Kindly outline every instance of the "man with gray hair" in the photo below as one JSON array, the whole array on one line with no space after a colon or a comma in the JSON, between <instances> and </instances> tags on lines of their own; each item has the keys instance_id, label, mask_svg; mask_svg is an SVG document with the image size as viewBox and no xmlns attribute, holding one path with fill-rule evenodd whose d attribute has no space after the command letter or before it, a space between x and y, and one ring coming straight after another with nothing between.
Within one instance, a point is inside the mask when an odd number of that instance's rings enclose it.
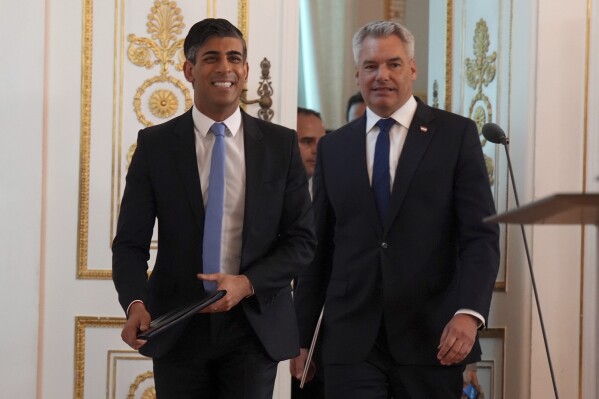
<instances>
[{"instance_id":1,"label":"man with gray hair","mask_svg":"<svg viewBox=\"0 0 599 399\"><path fill-rule=\"evenodd\" d=\"M380 21L367 24L353 38L356 81L367 105L366 114L321 139L317 156L313 198L318 244L314 261L300 276L294 299L300 327L300 356L292 361L294 377L301 377L312 337L322 306L324 310L321 332L326 398L461 398L463 365L480 360L481 351L476 332L487 322L491 298L499 262L498 225L482 223L482 218L496 213L475 123L469 119L427 106L411 94L417 71L414 56L414 38L406 28L394 22Z\"/></svg>"}]
</instances>

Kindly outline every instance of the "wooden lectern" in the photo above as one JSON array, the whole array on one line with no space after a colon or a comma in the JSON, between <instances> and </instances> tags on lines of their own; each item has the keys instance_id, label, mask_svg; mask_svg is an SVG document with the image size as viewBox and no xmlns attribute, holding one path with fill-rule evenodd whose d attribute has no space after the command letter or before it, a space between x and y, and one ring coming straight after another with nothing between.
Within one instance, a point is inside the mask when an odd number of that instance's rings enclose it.
<instances>
[{"instance_id":1,"label":"wooden lectern","mask_svg":"<svg viewBox=\"0 0 599 399\"><path fill-rule=\"evenodd\" d=\"M566 193L549 196L503 213L485 218L485 222L509 223L524 224L594 224L599 226L599 193L572 194Z\"/></svg>"},{"instance_id":2,"label":"wooden lectern","mask_svg":"<svg viewBox=\"0 0 599 399\"><path fill-rule=\"evenodd\" d=\"M599 227L599 193L575 193L564 193L552 195L497 215L485 218L485 222L509 223L520 224L523 236L534 295L536 301L548 362L551 378L556 399L559 399L555 377L552 364L539 300L533 271L523 225L528 224L564 224L576 225L593 224Z\"/></svg>"}]
</instances>

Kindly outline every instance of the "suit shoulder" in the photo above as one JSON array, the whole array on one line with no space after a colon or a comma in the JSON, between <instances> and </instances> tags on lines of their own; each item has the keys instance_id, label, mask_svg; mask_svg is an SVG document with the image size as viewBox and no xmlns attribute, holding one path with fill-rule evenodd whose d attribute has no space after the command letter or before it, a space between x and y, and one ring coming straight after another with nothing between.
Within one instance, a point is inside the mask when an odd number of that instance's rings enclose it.
<instances>
[{"instance_id":1,"label":"suit shoulder","mask_svg":"<svg viewBox=\"0 0 599 399\"><path fill-rule=\"evenodd\" d=\"M360 134L365 132L365 122L362 121L362 118L358 118L326 134L326 135L320 139L326 143L344 142L347 143L348 137L356 134Z\"/></svg>"},{"instance_id":2,"label":"suit shoulder","mask_svg":"<svg viewBox=\"0 0 599 399\"><path fill-rule=\"evenodd\" d=\"M175 130L182 124L187 124L193 128L193 119L190 111L189 111L182 114L163 123L151 126L140 130L140 134L142 134L146 137L157 138L171 133Z\"/></svg>"},{"instance_id":3,"label":"suit shoulder","mask_svg":"<svg viewBox=\"0 0 599 399\"><path fill-rule=\"evenodd\" d=\"M429 107L430 112L434 115L434 118L444 123L448 123L458 125L463 125L474 124L474 121L464 116L447 111L437 108Z\"/></svg>"},{"instance_id":4,"label":"suit shoulder","mask_svg":"<svg viewBox=\"0 0 599 399\"><path fill-rule=\"evenodd\" d=\"M295 131L291 129L281 125L268 121L253 117L248 115L250 121L253 121L263 133L268 134L274 133L279 134L283 133L289 135L295 134Z\"/></svg>"},{"instance_id":5,"label":"suit shoulder","mask_svg":"<svg viewBox=\"0 0 599 399\"><path fill-rule=\"evenodd\" d=\"M294 130L286 127L245 114L243 120L244 126L244 134L270 144L267 145L282 146L292 146L292 142L297 141L297 135Z\"/></svg>"}]
</instances>

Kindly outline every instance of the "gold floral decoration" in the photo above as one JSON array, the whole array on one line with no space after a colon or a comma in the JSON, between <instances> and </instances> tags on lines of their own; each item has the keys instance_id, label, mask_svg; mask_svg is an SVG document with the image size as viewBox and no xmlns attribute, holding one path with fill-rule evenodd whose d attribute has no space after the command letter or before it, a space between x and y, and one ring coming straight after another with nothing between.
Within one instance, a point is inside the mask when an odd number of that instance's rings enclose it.
<instances>
[{"instance_id":1,"label":"gold floral decoration","mask_svg":"<svg viewBox=\"0 0 599 399\"><path fill-rule=\"evenodd\" d=\"M493 159L485 154L483 154L486 167L488 176L489 184L492 185L494 184L494 163Z\"/></svg>"},{"instance_id":2,"label":"gold floral decoration","mask_svg":"<svg viewBox=\"0 0 599 399\"><path fill-rule=\"evenodd\" d=\"M472 88L476 90L476 94L472 100L469 110L469 117L473 119L477 118L482 124L492 121L492 106L489 99L483 92L483 86L486 87L494 80L496 73L496 60L497 56L496 51L487 56L490 44L488 28L486 23L482 18L476 24L473 46L475 59L466 59L466 77L468 85ZM476 110L476 116L474 109L478 102L483 102L483 106L479 105Z\"/></svg>"},{"instance_id":3,"label":"gold floral decoration","mask_svg":"<svg viewBox=\"0 0 599 399\"><path fill-rule=\"evenodd\" d=\"M156 399L157 397L155 387L150 387L145 390L141 397L141 399Z\"/></svg>"},{"instance_id":4,"label":"gold floral decoration","mask_svg":"<svg viewBox=\"0 0 599 399\"><path fill-rule=\"evenodd\" d=\"M151 8L146 25L149 37L140 37L134 34L128 34L129 46L127 52L129 60L135 65L151 69L158 65L160 66L159 74L144 81L137 90L133 100L133 106L138 119L146 127L154 125L144 114L142 107L142 97L149 87L158 83L166 83L175 86L183 95L185 99L184 109L189 109L193 103L189 90L183 82L169 74L169 67L174 67L178 71L182 71L185 58L183 51L183 45L184 39L179 37L183 32L185 26L181 10L174 1L164 0L156 0ZM163 119L173 116L179 108L179 100L171 90L161 89L154 92L148 100L149 110L154 116Z\"/></svg>"},{"instance_id":5,"label":"gold floral decoration","mask_svg":"<svg viewBox=\"0 0 599 399\"><path fill-rule=\"evenodd\" d=\"M126 158L127 158L127 169L129 168L133 155L136 149L136 143L133 143L129 148Z\"/></svg>"},{"instance_id":6,"label":"gold floral decoration","mask_svg":"<svg viewBox=\"0 0 599 399\"><path fill-rule=\"evenodd\" d=\"M496 51L487 56L490 45L488 26L484 20L480 19L476 24L473 48L475 59L466 59L466 74L468 85L482 92L482 86L488 86L494 80L496 72L496 60L497 56Z\"/></svg>"},{"instance_id":7,"label":"gold floral decoration","mask_svg":"<svg viewBox=\"0 0 599 399\"><path fill-rule=\"evenodd\" d=\"M492 121L493 112L492 105L488 97L483 93L483 87L487 87L490 83L494 81L496 74L497 53L495 52L488 54L490 46L489 30L486 22L481 18L476 25L473 43L473 51L476 58L470 59L466 59L466 79L469 86L477 91L471 102L469 109L469 117L475 121L479 132L481 132L484 124ZM490 183L493 184L494 178L493 176L494 172L493 160L485 155L485 161ZM480 143L484 147L487 141L483 138Z\"/></svg>"},{"instance_id":8,"label":"gold floral decoration","mask_svg":"<svg viewBox=\"0 0 599 399\"><path fill-rule=\"evenodd\" d=\"M172 116L176 111L178 107L178 102L177 98L172 91L168 90L157 90L150 96L149 101L149 106L151 113L160 118L167 118Z\"/></svg>"},{"instance_id":9,"label":"gold floral decoration","mask_svg":"<svg viewBox=\"0 0 599 399\"><path fill-rule=\"evenodd\" d=\"M484 108L479 106L478 108L477 106L472 116L472 118L475 122L477 126L477 128L479 132L481 131L484 124L486 123L487 119L487 115Z\"/></svg>"},{"instance_id":10,"label":"gold floral decoration","mask_svg":"<svg viewBox=\"0 0 599 399\"><path fill-rule=\"evenodd\" d=\"M147 380L153 380L154 375L152 371L148 371L137 376L133 383L130 385L129 390L127 395L127 399L135 399L135 394L139 387L140 387L141 383ZM150 387L145 389L143 393L142 399L155 399L156 397L155 386Z\"/></svg>"},{"instance_id":11,"label":"gold floral decoration","mask_svg":"<svg viewBox=\"0 0 599 399\"><path fill-rule=\"evenodd\" d=\"M176 3L166 0L156 0L151 8L151 12L148 16L147 31L151 36L151 38L139 37L134 34L128 35L128 39L131 44L128 49L128 55L130 60L136 65L145 67L149 69L158 64L161 64L161 74L166 74L168 71L168 65L175 65L174 59L178 51L182 53L184 39L177 39L177 35L181 34L185 25L181 14L181 10ZM175 64L178 70L182 70L182 64L181 59L185 57L179 57L179 63ZM152 55L156 58L152 61Z\"/></svg>"},{"instance_id":12,"label":"gold floral decoration","mask_svg":"<svg viewBox=\"0 0 599 399\"><path fill-rule=\"evenodd\" d=\"M439 85L437 80L434 80L433 85L433 98L432 107L437 108L439 108Z\"/></svg>"}]
</instances>

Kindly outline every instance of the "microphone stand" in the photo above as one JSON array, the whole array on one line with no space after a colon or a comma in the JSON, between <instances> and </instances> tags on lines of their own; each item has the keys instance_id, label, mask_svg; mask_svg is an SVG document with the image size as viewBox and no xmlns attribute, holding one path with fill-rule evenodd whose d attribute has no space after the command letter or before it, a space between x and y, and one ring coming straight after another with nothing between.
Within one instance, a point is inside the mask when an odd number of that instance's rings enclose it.
<instances>
[{"instance_id":1,"label":"microphone stand","mask_svg":"<svg viewBox=\"0 0 599 399\"><path fill-rule=\"evenodd\" d=\"M520 224L521 231L523 239L528 266L535 300L540 322L544 344L548 362L555 398L559 399L555 376L550 354L548 342L538 294L533 268L526 236L525 232L524 225ZM501 141L504 146L507 159L509 172L511 179L516 205L518 207L520 206L510 157L508 149L509 145L509 140L505 135Z\"/></svg>"}]
</instances>

